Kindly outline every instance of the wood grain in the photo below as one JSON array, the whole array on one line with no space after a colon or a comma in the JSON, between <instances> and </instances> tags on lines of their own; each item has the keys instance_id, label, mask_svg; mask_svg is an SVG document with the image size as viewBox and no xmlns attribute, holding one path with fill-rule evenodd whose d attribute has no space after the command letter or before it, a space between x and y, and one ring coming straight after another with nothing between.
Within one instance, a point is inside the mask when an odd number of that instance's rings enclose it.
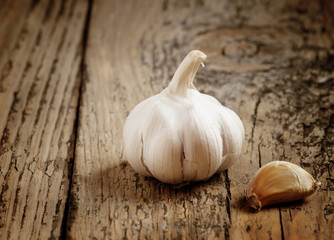
<instances>
[{"instance_id":1,"label":"wood grain","mask_svg":"<svg viewBox=\"0 0 334 240\"><path fill-rule=\"evenodd\" d=\"M26 19L26 15L29 9L30 0L21 1L15 0L14 1L10 0L4 0L1 2L0 15L0 32L2 33L0 36L0 51L1 55L0 60L0 69L3 69L5 64L7 65L7 70L12 64L10 61L6 62L10 53L14 47L19 34L25 19ZM6 119L1 118L2 121L0 127L0 135L2 135L3 128L3 123ZM0 86L0 89L4 87L5 86ZM1 109L0 113L2 113Z\"/></svg>"},{"instance_id":2,"label":"wood grain","mask_svg":"<svg viewBox=\"0 0 334 240\"><path fill-rule=\"evenodd\" d=\"M31 4L27 14L18 21L23 23L16 40L14 49L8 53L7 66L2 71L0 98L1 108L1 130L0 167L1 172L0 181L1 190L0 219L0 239L36 239L57 238L61 237L61 230L69 185L70 165L73 157L74 139L74 127L76 119L76 110L79 94L79 80L82 45L82 35L88 3L84 1L39 1ZM11 19L11 24L15 24L15 19ZM3 60L7 55L1 55Z\"/></svg>"},{"instance_id":3,"label":"wood grain","mask_svg":"<svg viewBox=\"0 0 334 240\"><path fill-rule=\"evenodd\" d=\"M87 46L78 132L69 217L68 236L74 239L88 238L107 239L326 239L333 238L333 142L334 101L333 74L333 52L331 42L323 27L322 10L318 2L282 1L277 3L262 1L253 2L207 1L112 1L96 0L93 5ZM153 179L142 177L134 172L123 157L122 128L127 115L136 104L166 87L180 61L192 49L199 49L208 54L206 68L199 70L197 86L202 92L211 94L240 115L246 128L246 140L243 155L239 163L223 173L217 174L206 182L196 183L180 188L160 183ZM249 180L259 167L273 160L286 160L300 165L323 183L322 188L311 200L266 208L258 213L250 213L244 198L244 191Z\"/></svg>"},{"instance_id":4,"label":"wood grain","mask_svg":"<svg viewBox=\"0 0 334 240\"><path fill-rule=\"evenodd\" d=\"M2 0L0 11L0 239L262 239L334 239L334 50L332 2L324 0L243 1L161 0L71 0L67 1L31 0ZM167 86L181 60L191 49L198 49L209 55L204 68L199 70L195 84L200 91L214 96L224 105L234 110L242 119L247 133L241 160L231 168L215 175L207 181L175 186L161 183L153 178L146 178L134 172L124 157L122 133L124 121L133 107L141 101L159 92ZM267 207L256 213L250 210L244 196L248 181L262 165L274 160L284 160L298 164L323 183L318 192L306 200Z\"/></svg>"}]
</instances>

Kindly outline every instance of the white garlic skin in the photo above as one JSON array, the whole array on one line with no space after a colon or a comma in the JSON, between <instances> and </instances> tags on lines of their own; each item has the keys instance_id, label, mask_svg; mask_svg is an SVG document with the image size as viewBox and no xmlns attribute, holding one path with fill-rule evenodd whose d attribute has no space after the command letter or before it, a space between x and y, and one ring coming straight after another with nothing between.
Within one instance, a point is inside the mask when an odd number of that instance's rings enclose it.
<instances>
[{"instance_id":1,"label":"white garlic skin","mask_svg":"<svg viewBox=\"0 0 334 240\"><path fill-rule=\"evenodd\" d=\"M200 93L194 86L192 82L199 66L206 58L205 54L197 50L192 50L179 66L169 86L160 93L141 102L131 111L125 123L123 132L125 156L128 161L135 171L143 175L152 176L163 182L174 184L191 181L198 181L207 179L217 172L228 168L239 158L244 138L244 127L239 117L231 110L223 106L214 98L208 95Z\"/></svg>"}]
</instances>

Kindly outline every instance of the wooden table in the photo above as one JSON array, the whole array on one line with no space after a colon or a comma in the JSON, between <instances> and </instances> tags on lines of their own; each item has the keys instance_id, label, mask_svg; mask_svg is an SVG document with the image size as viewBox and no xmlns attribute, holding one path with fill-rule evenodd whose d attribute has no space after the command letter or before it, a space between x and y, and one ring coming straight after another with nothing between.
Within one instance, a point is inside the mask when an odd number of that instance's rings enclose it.
<instances>
[{"instance_id":1,"label":"wooden table","mask_svg":"<svg viewBox=\"0 0 334 240\"><path fill-rule=\"evenodd\" d=\"M0 239L123 239L334 239L334 94L333 1L300 1L296 0L272 1L198 1L80 0L55 1L41 0L2 0L0 8L0 135ZM241 117L247 132L241 160L224 173L216 174L206 182L198 182L182 187L163 184L153 179L137 175L123 157L122 128L128 113L136 104L166 87L180 61L191 49L200 49L208 55L205 68L199 70L195 84L201 92L215 96L222 104L232 109ZM301 166L323 183L318 192L304 201L268 207L257 213L251 212L245 199L245 189L250 179L261 166L273 160L286 160Z\"/></svg>"}]
</instances>

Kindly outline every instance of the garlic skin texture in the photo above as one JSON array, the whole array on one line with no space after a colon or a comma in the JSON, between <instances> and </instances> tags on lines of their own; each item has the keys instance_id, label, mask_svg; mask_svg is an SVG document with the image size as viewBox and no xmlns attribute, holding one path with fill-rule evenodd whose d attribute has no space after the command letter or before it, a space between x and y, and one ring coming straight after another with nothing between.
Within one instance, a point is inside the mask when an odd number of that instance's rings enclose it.
<instances>
[{"instance_id":1,"label":"garlic skin texture","mask_svg":"<svg viewBox=\"0 0 334 240\"><path fill-rule=\"evenodd\" d=\"M252 208L259 210L264 206L274 204L299 200L313 194L322 183L315 181L313 177L306 171L300 167L292 163L283 161L273 161L260 168L249 184L247 190L247 199Z\"/></svg>"},{"instance_id":2,"label":"garlic skin texture","mask_svg":"<svg viewBox=\"0 0 334 240\"><path fill-rule=\"evenodd\" d=\"M165 183L176 184L184 182L206 180L217 172L228 168L239 158L244 138L244 127L239 117L231 110L223 106L214 98L208 95L200 93L193 84L194 77L199 67L207 57L203 52L194 49L184 59L175 73L168 87L161 92L139 103L130 113L126 120L123 132L125 157L136 172L146 176L151 176Z\"/></svg>"}]
</instances>

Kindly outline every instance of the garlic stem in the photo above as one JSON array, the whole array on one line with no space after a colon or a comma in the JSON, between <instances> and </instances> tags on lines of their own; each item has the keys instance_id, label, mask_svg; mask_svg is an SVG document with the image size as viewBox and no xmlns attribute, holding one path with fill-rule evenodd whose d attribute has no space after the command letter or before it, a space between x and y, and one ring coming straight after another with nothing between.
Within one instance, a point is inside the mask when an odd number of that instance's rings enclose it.
<instances>
[{"instance_id":1,"label":"garlic stem","mask_svg":"<svg viewBox=\"0 0 334 240\"><path fill-rule=\"evenodd\" d=\"M193 81L197 71L200 65L204 62L207 57L204 53L198 50L194 50L189 53L181 63L175 73L168 87L170 93L178 95L186 96L187 92L187 89L192 88L192 89L196 89L193 84Z\"/></svg>"}]
</instances>

